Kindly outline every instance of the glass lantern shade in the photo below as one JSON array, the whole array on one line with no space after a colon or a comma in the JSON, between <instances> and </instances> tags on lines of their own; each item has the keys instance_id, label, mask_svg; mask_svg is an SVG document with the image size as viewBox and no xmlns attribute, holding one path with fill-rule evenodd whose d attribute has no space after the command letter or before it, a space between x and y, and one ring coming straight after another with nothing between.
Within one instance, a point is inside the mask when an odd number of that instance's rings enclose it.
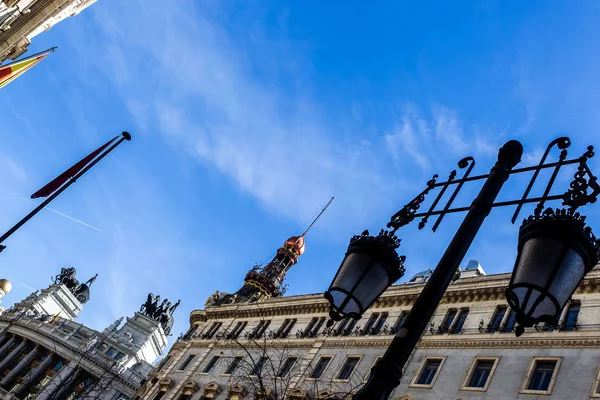
<instances>
[{"instance_id":1,"label":"glass lantern shade","mask_svg":"<svg viewBox=\"0 0 600 400\"><path fill-rule=\"evenodd\" d=\"M511 308L515 311L517 323L523 327L530 327L541 321L553 325L557 324L561 311L584 277L598 261L598 243L590 228L585 226L585 218L576 213L562 209L556 210L549 209L539 216L532 216L525 220L520 229L517 258L509 286L506 290L506 298Z\"/></svg>"},{"instance_id":2,"label":"glass lantern shade","mask_svg":"<svg viewBox=\"0 0 600 400\"><path fill-rule=\"evenodd\" d=\"M353 237L341 265L328 290L325 294L325 298L330 302L331 310L330 315L333 320L339 320L344 317L359 319L362 315L376 300L383 292L404 274L403 262L405 257L398 257L396 249L399 245L399 241L393 234L383 231L376 237L370 235L366 230L362 235Z\"/></svg>"}]
</instances>

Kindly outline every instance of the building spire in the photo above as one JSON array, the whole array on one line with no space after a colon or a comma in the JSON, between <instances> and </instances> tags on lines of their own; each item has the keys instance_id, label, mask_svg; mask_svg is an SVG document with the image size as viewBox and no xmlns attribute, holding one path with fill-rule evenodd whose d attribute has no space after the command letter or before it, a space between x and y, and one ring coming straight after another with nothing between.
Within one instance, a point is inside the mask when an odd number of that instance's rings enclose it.
<instances>
[{"instance_id":1,"label":"building spire","mask_svg":"<svg viewBox=\"0 0 600 400\"><path fill-rule=\"evenodd\" d=\"M306 236L306 235L308 232L313 226L317 221L330 205L333 201L335 197L333 196L325 206L319 213L316 217L307 228L302 235L302 236Z\"/></svg>"},{"instance_id":2,"label":"building spire","mask_svg":"<svg viewBox=\"0 0 600 400\"><path fill-rule=\"evenodd\" d=\"M299 258L305 252L305 237L308 232L332 202L334 198L332 197L322 210L318 214L301 235L297 236L293 236L286 240L282 246L277 251L274 257L267 265L263 267L259 264L252 268L246 275L244 281L244 285L234 294L223 294L215 293L207 302L207 306L246 302L253 302L264 298L279 297L285 293L284 279L290 268L297 263Z\"/></svg>"}]
</instances>

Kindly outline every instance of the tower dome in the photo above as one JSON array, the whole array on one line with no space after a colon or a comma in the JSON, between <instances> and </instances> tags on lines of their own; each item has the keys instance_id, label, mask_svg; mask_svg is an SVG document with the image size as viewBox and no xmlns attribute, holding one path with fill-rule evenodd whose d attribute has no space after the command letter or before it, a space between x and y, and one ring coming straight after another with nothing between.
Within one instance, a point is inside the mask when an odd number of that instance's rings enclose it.
<instances>
[{"instance_id":1,"label":"tower dome","mask_svg":"<svg viewBox=\"0 0 600 400\"><path fill-rule=\"evenodd\" d=\"M286 240L284 244L284 246L288 246L294 248L298 254L299 256L303 254L305 250L305 234L303 234L299 236L293 236Z\"/></svg>"},{"instance_id":2,"label":"tower dome","mask_svg":"<svg viewBox=\"0 0 600 400\"><path fill-rule=\"evenodd\" d=\"M10 292L12 288L12 284L9 280L5 279L0 279L0 290L4 292L5 295L9 293Z\"/></svg>"}]
</instances>

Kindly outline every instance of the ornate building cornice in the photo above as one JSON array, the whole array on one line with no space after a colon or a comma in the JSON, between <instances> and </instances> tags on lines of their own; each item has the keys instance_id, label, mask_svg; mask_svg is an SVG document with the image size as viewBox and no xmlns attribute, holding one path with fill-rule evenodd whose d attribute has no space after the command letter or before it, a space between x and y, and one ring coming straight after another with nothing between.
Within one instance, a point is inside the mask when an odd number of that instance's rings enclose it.
<instances>
[{"instance_id":1,"label":"ornate building cornice","mask_svg":"<svg viewBox=\"0 0 600 400\"><path fill-rule=\"evenodd\" d=\"M530 349L549 348L589 348L600 347L600 337L592 338L566 338L553 338L549 339L545 338L519 338L500 340L480 339L455 341L445 340L424 340L418 343L417 348L424 349L479 349L492 348L513 349L532 348Z\"/></svg>"},{"instance_id":2,"label":"ornate building cornice","mask_svg":"<svg viewBox=\"0 0 600 400\"><path fill-rule=\"evenodd\" d=\"M320 293L315 294L267 299L259 303L224 305L193 311L190 315L190 324L201 323L210 320L262 318L280 316L316 314L322 315L329 313L329 304ZM442 300L441 304L448 304L467 303L485 301L505 301L504 291L510 281L510 274L488 275L470 278L464 278L450 285ZM412 306L426 283L405 283L392 286L374 303L371 309ZM600 292L600 269L594 269L586 277L577 290L578 294Z\"/></svg>"}]
</instances>

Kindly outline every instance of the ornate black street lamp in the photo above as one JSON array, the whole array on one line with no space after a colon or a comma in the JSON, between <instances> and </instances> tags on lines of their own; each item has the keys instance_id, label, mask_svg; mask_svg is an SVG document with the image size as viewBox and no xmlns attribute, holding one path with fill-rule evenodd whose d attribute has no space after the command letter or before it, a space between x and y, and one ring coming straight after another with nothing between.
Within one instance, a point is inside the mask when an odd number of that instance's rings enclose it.
<instances>
[{"instance_id":1,"label":"ornate black street lamp","mask_svg":"<svg viewBox=\"0 0 600 400\"><path fill-rule=\"evenodd\" d=\"M525 220L519 231L518 254L509 286L506 290L506 297L511 309L515 310L518 327L516 331L518 337L524 332L524 327L530 327L540 322L544 322L550 325L556 325L562 310L584 277L596 264L599 258L599 245L590 228L585 225L585 218L571 210L562 209L556 210L548 209L540 215L534 215Z\"/></svg>"},{"instance_id":2,"label":"ornate black street lamp","mask_svg":"<svg viewBox=\"0 0 600 400\"><path fill-rule=\"evenodd\" d=\"M425 226L430 216L439 216L433 227L434 232L447 213L468 212L462 223L383 357L373 366L369 380L355 396L353 400L385 400L400 382L403 368L428 324L484 220L493 207L518 206L511 221L515 223L523 204L538 202L534 215L525 220L520 230L518 256L506 296L519 324L517 335L523 334L524 328L540 322L556 323L559 314L585 275L599 261L600 245L576 210L580 206L595 202L600 189L586 162L594 155L592 146L579 158L566 160L570 139L563 137L551 142L538 165L512 170L520 161L523 149L519 141L509 141L499 151L498 160L488 175L469 176L475 164L473 157L463 158L457 165L466 170L461 179L456 180L456 171L451 172L447 181L436 183L437 174L427 184L427 188L393 216L388 224L392 231L382 231L378 237L369 236L367 232L352 239L346 255L325 297L330 301L332 323L344 316L358 319L371 304L404 273L404 257L398 257L396 250L400 241L395 237L396 230L420 217L419 230ZM521 199L501 202L494 201L510 174L533 172L533 176ZM465 182L485 180L484 185L469 207L450 208ZM559 195L549 195L561 166L579 164L569 191ZM540 171L547 168L554 168L542 197L528 197ZM435 188L442 188L427 212L417 213L427 194ZM543 211L545 201L561 200L568 209ZM436 210L436 206L451 185L457 186L442 210ZM548 154L554 146L562 150L558 162L545 163Z\"/></svg>"},{"instance_id":3,"label":"ornate black street lamp","mask_svg":"<svg viewBox=\"0 0 600 400\"><path fill-rule=\"evenodd\" d=\"M331 325L334 321L338 321L345 317L359 319L362 315L384 291L401 277L405 271L403 266L404 256L399 257L396 251L400 244L399 238L383 229L378 236L370 236L368 230L352 238L344 259L325 296L331 305L330 317Z\"/></svg>"}]
</instances>

